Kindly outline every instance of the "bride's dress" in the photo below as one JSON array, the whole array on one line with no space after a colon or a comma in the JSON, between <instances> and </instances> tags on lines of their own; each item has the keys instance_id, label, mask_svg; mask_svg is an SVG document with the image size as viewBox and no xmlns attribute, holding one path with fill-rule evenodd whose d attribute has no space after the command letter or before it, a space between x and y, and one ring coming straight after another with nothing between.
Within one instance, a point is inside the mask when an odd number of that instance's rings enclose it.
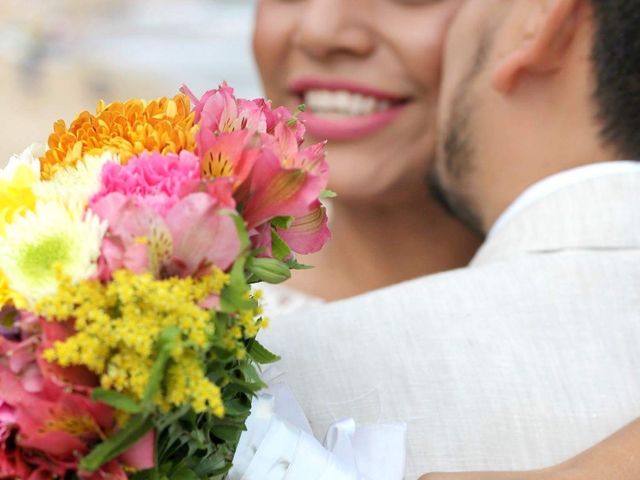
<instances>
[{"instance_id":1,"label":"bride's dress","mask_svg":"<svg viewBox=\"0 0 640 480\"><path fill-rule=\"evenodd\" d=\"M406 455L406 427L404 423L369 425L359 425L351 418L339 419L329 428L325 439L316 439L303 411L286 383L286 372L281 372L276 364L263 371L262 378L270 387L254 400L251 415L247 422L247 429L242 436L227 480L401 480L404 475ZM276 321L278 316L292 314L326 304L323 300L283 286L282 285L259 285L263 293L262 304L266 315Z\"/></svg>"},{"instance_id":2,"label":"bride's dress","mask_svg":"<svg viewBox=\"0 0 640 480\"><path fill-rule=\"evenodd\" d=\"M306 294L294 289L281 285L260 284L259 288L263 293L263 297L262 304L266 315L271 318L275 318L279 316L293 313L300 310L307 309L320 306L326 303L323 299Z\"/></svg>"}]
</instances>

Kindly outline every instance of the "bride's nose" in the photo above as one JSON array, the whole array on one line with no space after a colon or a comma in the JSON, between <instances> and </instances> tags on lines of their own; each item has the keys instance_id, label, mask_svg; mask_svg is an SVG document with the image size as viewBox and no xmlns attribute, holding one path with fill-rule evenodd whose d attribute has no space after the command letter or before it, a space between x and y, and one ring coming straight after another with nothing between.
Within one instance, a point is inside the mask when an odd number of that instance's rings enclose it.
<instances>
[{"instance_id":1,"label":"bride's nose","mask_svg":"<svg viewBox=\"0 0 640 480\"><path fill-rule=\"evenodd\" d=\"M375 48L375 35L371 25L370 13L366 10L372 8L369 1L347 0L307 0L303 17L297 26L293 42L308 55L320 60L338 56L368 56Z\"/></svg>"}]
</instances>

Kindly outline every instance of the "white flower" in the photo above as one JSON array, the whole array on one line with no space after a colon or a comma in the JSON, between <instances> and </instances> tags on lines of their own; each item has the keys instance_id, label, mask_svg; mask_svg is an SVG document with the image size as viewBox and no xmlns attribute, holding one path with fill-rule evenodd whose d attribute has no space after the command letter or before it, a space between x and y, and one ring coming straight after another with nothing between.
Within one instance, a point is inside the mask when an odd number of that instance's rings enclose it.
<instances>
[{"instance_id":1,"label":"white flower","mask_svg":"<svg viewBox=\"0 0 640 480\"><path fill-rule=\"evenodd\" d=\"M108 225L91 212L84 213L84 208L79 204L72 206L59 202L37 203L35 210L27 213L7 226L4 238L0 244L0 267L11 289L33 303L46 296L55 294L58 286L54 266L59 265L64 273L75 282L87 279L95 275L102 240Z\"/></svg>"},{"instance_id":2,"label":"white flower","mask_svg":"<svg viewBox=\"0 0 640 480\"><path fill-rule=\"evenodd\" d=\"M41 168L39 158L46 152L46 148L43 144L34 143L22 152L21 154L13 155L10 159L6 167L0 169L0 180L12 181L17 170L21 166L26 166L30 168L35 175L35 178L40 178Z\"/></svg>"},{"instance_id":3,"label":"white flower","mask_svg":"<svg viewBox=\"0 0 640 480\"><path fill-rule=\"evenodd\" d=\"M34 186L34 192L38 200L45 202L56 201L64 201L70 203L80 203L85 206L91 197L98 192L101 186L101 172L105 164L109 162L120 164L119 156L111 152L106 152L99 156L93 156L87 155L74 166L69 166L58 169L50 180L40 182Z\"/></svg>"}]
</instances>

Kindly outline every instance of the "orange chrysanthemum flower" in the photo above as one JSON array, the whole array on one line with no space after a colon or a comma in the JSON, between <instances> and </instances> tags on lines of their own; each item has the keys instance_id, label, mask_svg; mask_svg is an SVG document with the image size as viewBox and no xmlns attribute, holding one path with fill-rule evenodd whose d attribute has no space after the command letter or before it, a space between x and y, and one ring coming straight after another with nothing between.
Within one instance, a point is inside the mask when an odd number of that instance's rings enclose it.
<instances>
[{"instance_id":1,"label":"orange chrysanthemum flower","mask_svg":"<svg viewBox=\"0 0 640 480\"><path fill-rule=\"evenodd\" d=\"M62 167L73 166L85 155L99 155L107 151L118 153L122 162L126 163L131 157L146 151L153 151L163 153L178 153L183 150L193 151L195 147L195 133L197 129L188 97L179 93L172 99L164 97L150 102L142 100L130 100L124 103L116 102L106 105L102 100L98 103L96 116L86 111L77 116L68 129L64 121L60 120L54 124L54 132L49 136L48 143L49 148L41 160L42 179L48 180Z\"/></svg>"}]
</instances>

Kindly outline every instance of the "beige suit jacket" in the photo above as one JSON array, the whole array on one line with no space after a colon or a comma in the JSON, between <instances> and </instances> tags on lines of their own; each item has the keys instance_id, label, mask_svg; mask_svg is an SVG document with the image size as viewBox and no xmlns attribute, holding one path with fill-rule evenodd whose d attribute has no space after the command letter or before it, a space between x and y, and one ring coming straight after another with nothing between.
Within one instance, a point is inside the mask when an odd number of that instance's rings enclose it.
<instances>
[{"instance_id":1,"label":"beige suit jacket","mask_svg":"<svg viewBox=\"0 0 640 480\"><path fill-rule=\"evenodd\" d=\"M470 267L430 276L321 308L274 320L261 339L272 350L284 356L280 366L306 412L316 434L322 436L333 421L350 416L363 423L406 421L408 425L407 479L429 471L525 469L550 465L576 455L640 415L640 173L588 180L555 193L521 211L482 247Z\"/></svg>"}]
</instances>

